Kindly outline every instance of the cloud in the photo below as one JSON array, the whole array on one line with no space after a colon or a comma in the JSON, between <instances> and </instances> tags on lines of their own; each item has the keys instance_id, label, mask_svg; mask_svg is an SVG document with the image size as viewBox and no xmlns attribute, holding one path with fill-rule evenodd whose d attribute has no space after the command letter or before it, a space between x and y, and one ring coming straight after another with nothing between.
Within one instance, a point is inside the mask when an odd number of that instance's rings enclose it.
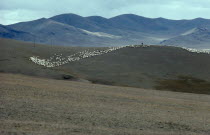
<instances>
[{"instance_id":1,"label":"cloud","mask_svg":"<svg viewBox=\"0 0 210 135\"><path fill-rule=\"evenodd\" d=\"M60 1L54 0L38 0L34 1L30 0L0 0L0 23L4 24L8 24L36 19L44 17L49 17L60 14L67 13L73 13L78 14L83 16L87 16L98 15L109 18L118 15L122 14L131 13L147 17L153 17L151 18L162 17L172 19L190 19L200 17L206 18L210 18L210 0L150 0L94 0L90 0L86 1L82 0L64 0Z\"/></svg>"}]
</instances>

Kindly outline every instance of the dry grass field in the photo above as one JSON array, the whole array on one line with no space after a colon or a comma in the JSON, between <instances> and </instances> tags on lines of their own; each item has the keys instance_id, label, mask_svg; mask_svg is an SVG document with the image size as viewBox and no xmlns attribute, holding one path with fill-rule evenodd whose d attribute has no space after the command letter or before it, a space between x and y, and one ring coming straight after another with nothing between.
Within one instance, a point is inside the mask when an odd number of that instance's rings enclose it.
<instances>
[{"instance_id":1,"label":"dry grass field","mask_svg":"<svg viewBox=\"0 0 210 135\"><path fill-rule=\"evenodd\" d=\"M4 135L85 135L91 134L92 135L210 135L210 95L195 94L174 92L166 91L146 90L138 88L119 87L93 84L89 83L68 81L39 78L12 74L0 73L0 134Z\"/></svg>"}]
</instances>

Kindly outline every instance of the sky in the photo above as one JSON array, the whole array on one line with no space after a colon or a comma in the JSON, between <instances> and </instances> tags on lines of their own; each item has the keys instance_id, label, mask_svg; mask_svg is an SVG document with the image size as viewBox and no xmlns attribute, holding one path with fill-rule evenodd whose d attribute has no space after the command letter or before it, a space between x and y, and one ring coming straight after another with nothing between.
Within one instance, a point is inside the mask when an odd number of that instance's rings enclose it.
<instances>
[{"instance_id":1,"label":"sky","mask_svg":"<svg viewBox=\"0 0 210 135\"><path fill-rule=\"evenodd\" d=\"M72 13L77 14L83 16L95 16L95 15L104 17L109 18L122 14L134 14L146 17L153 18L163 17L164 18L177 20L182 19L192 19L200 17L210 19L210 0L0 0L0 23L5 25L20 22L33 20L45 17L46 18L61 14L68 13Z\"/></svg>"}]
</instances>

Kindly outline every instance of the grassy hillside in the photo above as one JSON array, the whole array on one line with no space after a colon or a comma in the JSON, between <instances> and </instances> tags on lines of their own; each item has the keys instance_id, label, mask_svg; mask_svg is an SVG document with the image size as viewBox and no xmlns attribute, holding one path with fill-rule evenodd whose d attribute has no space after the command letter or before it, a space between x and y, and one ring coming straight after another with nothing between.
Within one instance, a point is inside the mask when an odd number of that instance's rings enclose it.
<instances>
[{"instance_id":1,"label":"grassy hillside","mask_svg":"<svg viewBox=\"0 0 210 135\"><path fill-rule=\"evenodd\" d=\"M179 76L187 76L208 81L210 80L210 56L209 54L199 53L201 54L190 52L180 48L175 47L159 46L152 46L148 47L131 48L127 47L110 53L88 59L84 59L80 61L65 65L59 68L66 69L70 69L75 72L83 75L89 80L93 80L93 82L99 82L116 85L149 88L154 88L159 85L160 81L165 80L178 79Z\"/></svg>"},{"instance_id":2,"label":"grassy hillside","mask_svg":"<svg viewBox=\"0 0 210 135\"><path fill-rule=\"evenodd\" d=\"M20 73L28 75L38 76L59 79L65 78L64 75L74 76L74 78L79 78L88 80L94 83L100 83L104 84L144 88L155 89L155 88L167 90L189 92L191 91L185 89L187 85L185 80L183 85L184 89L180 89L173 86L173 85L169 87L164 85L163 81L171 81L175 83L179 80L179 76L187 76L192 78L199 79L206 82L205 86L201 85L204 88L199 87L200 85L190 83L191 87L196 85L196 89L192 92L198 93L209 94L210 68L210 55L203 53L193 53L181 48L165 46L157 46L139 47L135 48L129 47L124 48L102 55L84 59L66 64L58 67L48 68L41 66L35 64L29 60L29 57L34 56L39 56L42 58L48 58L54 54L63 54L63 57L71 55L81 51L87 50L91 51L96 50L103 50L108 48L96 48L74 47L61 47L45 45L35 45L35 48L32 43L27 43L5 39L1 39L0 41L2 53L0 55L0 72Z\"/></svg>"},{"instance_id":3,"label":"grassy hillside","mask_svg":"<svg viewBox=\"0 0 210 135\"><path fill-rule=\"evenodd\" d=\"M78 82L72 82L50 79L43 79L21 75L7 74L0 73L0 78L1 82L0 87L0 134L3 135L108 135L137 135L141 134L146 135L209 135L210 131L209 123L210 125L210 95L202 95L170 92L164 91L146 90L137 88L117 87L109 86Z\"/></svg>"},{"instance_id":4,"label":"grassy hillside","mask_svg":"<svg viewBox=\"0 0 210 135\"><path fill-rule=\"evenodd\" d=\"M34 56L39 56L45 58L47 58L55 54L55 53L60 54L62 53L64 56L67 55L76 53L76 52L88 49L93 49L94 51L94 48L76 47L61 47L49 45L44 45L36 44L30 43L13 40L0 38L0 46L1 50L0 57L0 72L18 73L23 74L37 76L52 78L57 79L62 79L64 74L65 75L70 75L72 74L71 70L66 70L64 71L60 69L52 69L39 66L33 63L29 60L29 57Z\"/></svg>"},{"instance_id":5,"label":"grassy hillside","mask_svg":"<svg viewBox=\"0 0 210 135\"><path fill-rule=\"evenodd\" d=\"M204 81L206 80L199 79L189 76L180 76L176 79L167 79L158 81L158 85L155 86L156 89L161 90L167 90L178 91L191 93L195 93L210 94L210 82Z\"/></svg>"}]
</instances>

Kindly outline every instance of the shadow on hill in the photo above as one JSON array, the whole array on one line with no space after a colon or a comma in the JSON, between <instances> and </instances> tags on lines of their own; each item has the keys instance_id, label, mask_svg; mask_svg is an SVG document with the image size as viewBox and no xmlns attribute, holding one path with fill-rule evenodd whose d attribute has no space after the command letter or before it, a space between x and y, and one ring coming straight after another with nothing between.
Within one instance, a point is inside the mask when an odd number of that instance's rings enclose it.
<instances>
[{"instance_id":1,"label":"shadow on hill","mask_svg":"<svg viewBox=\"0 0 210 135\"><path fill-rule=\"evenodd\" d=\"M168 90L178 92L196 93L199 94L210 94L210 82L208 82L204 80L196 78L189 76L178 76L178 78L176 79L168 79L157 81L157 85L154 87L158 90Z\"/></svg>"},{"instance_id":2,"label":"shadow on hill","mask_svg":"<svg viewBox=\"0 0 210 135\"><path fill-rule=\"evenodd\" d=\"M100 79L91 78L87 80L94 84L98 84L109 85L115 85L115 83L114 82L101 79Z\"/></svg>"}]
</instances>

